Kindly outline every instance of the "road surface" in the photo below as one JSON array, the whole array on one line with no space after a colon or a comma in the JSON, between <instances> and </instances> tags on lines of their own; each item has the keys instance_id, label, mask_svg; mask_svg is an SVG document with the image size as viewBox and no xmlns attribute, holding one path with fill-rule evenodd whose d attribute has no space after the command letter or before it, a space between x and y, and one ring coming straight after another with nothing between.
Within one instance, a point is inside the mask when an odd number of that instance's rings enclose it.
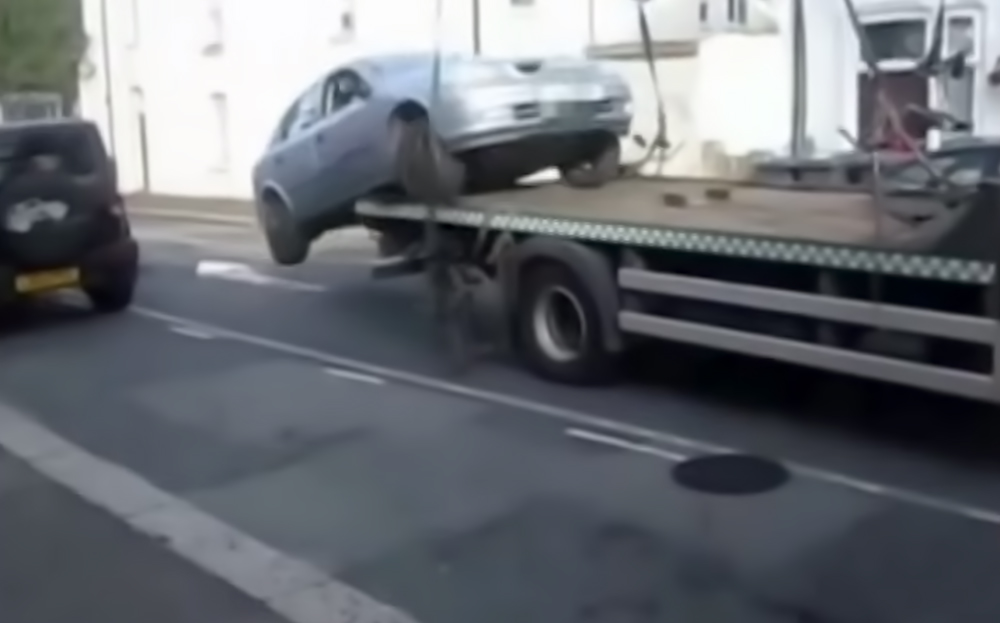
<instances>
[{"instance_id":1,"label":"road surface","mask_svg":"<svg viewBox=\"0 0 1000 623\"><path fill-rule=\"evenodd\" d=\"M892 392L877 414L858 411L859 403L829 406L806 395L823 389L814 376L766 366L656 360L673 369L670 380L641 378L614 390L570 390L535 381L504 361L485 362L459 377L440 354L416 283L370 283L365 275L372 254L361 237L326 246L313 263L293 269L271 268L254 233L241 227L146 219L136 227L144 242L144 279L137 309L119 317L94 318L63 302L18 320L5 335L0 370L0 398L91 460L75 475L87 492L86 465L115 466L195 519L152 520L176 551L259 598L264 588L241 579L241 565L220 565L211 552L226 538L240 538L289 565L322 573L327 592L345 583L426 623L739 621L744 622L988 622L1000 615L1000 598L993 589L1000 580L1000 472L995 461L997 425L974 405ZM701 493L678 479L675 467L690 458L734 451L779 459L790 468L790 479L756 495L724 496ZM125 511L115 512L142 531L162 508ZM121 505L104 489L106 508Z\"/></svg>"}]
</instances>

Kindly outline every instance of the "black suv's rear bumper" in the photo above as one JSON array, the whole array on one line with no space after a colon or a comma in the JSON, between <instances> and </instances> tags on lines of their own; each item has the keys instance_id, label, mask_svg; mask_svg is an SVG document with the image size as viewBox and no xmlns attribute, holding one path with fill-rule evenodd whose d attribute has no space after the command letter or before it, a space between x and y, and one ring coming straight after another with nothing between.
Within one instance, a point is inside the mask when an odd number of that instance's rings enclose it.
<instances>
[{"instance_id":1,"label":"black suv's rear bumper","mask_svg":"<svg viewBox=\"0 0 1000 623\"><path fill-rule=\"evenodd\" d=\"M82 256L73 265L51 268L78 268L80 272L80 286L85 289L102 285L112 280L135 279L138 273L139 249L137 242L131 237L126 237L96 248ZM16 277L22 273L16 266L0 264L0 304L8 303L20 297L15 286Z\"/></svg>"}]
</instances>

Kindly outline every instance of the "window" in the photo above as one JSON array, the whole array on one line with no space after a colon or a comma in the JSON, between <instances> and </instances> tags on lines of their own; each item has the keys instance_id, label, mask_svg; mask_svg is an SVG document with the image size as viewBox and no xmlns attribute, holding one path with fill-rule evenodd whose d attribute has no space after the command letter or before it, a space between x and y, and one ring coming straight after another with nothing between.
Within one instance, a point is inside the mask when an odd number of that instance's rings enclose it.
<instances>
[{"instance_id":1,"label":"window","mask_svg":"<svg viewBox=\"0 0 1000 623\"><path fill-rule=\"evenodd\" d=\"M208 0L208 39L206 47L206 52L216 54L221 52L224 48L225 29L224 23L223 0Z\"/></svg>"},{"instance_id":2,"label":"window","mask_svg":"<svg viewBox=\"0 0 1000 623\"><path fill-rule=\"evenodd\" d=\"M947 26L945 33L946 52L947 56L962 51L967 52L970 56L974 56L976 52L975 22L972 17L966 16L960 17L952 17L948 19Z\"/></svg>"},{"instance_id":3,"label":"window","mask_svg":"<svg viewBox=\"0 0 1000 623\"><path fill-rule=\"evenodd\" d=\"M363 79L353 70L342 70L332 75L324 85L322 108L324 116L345 106L358 98L366 97L367 86Z\"/></svg>"},{"instance_id":4,"label":"window","mask_svg":"<svg viewBox=\"0 0 1000 623\"><path fill-rule=\"evenodd\" d=\"M130 0L129 9L129 14L127 40L128 47L138 47L140 38L140 25L141 21L140 14L140 0Z\"/></svg>"},{"instance_id":5,"label":"window","mask_svg":"<svg viewBox=\"0 0 1000 623\"><path fill-rule=\"evenodd\" d=\"M324 14L322 18L328 26L329 40L333 43L342 43L351 41L354 37L356 26L355 19L356 15L355 0L324 0Z\"/></svg>"},{"instance_id":6,"label":"window","mask_svg":"<svg viewBox=\"0 0 1000 623\"><path fill-rule=\"evenodd\" d=\"M981 75L978 66L976 27L977 21L972 16L953 16L948 18L945 33L945 49L948 55L965 52L965 63L959 74L947 72L942 78L940 95L943 100L936 105L942 109L971 125L974 121L975 107L974 103L977 81L977 77ZM965 134L965 132L945 132L942 138Z\"/></svg>"},{"instance_id":7,"label":"window","mask_svg":"<svg viewBox=\"0 0 1000 623\"><path fill-rule=\"evenodd\" d=\"M961 120L971 124L973 120L974 110L974 98L977 72L975 68L967 66L959 77L950 75L944 76L942 89L944 98L941 108Z\"/></svg>"},{"instance_id":8,"label":"window","mask_svg":"<svg viewBox=\"0 0 1000 623\"><path fill-rule=\"evenodd\" d=\"M730 24L745 25L748 20L748 14L747 0L728 0L727 9L727 19Z\"/></svg>"},{"instance_id":9,"label":"window","mask_svg":"<svg viewBox=\"0 0 1000 623\"><path fill-rule=\"evenodd\" d=\"M926 52L927 40L927 24L925 20L918 20L891 21L865 25L864 30L871 44L872 49L877 60L920 60Z\"/></svg>"},{"instance_id":10,"label":"window","mask_svg":"<svg viewBox=\"0 0 1000 623\"><path fill-rule=\"evenodd\" d=\"M211 96L212 120L215 127L215 152L212 163L213 170L228 170L230 163L229 140L229 119L227 98L225 94L217 93Z\"/></svg>"},{"instance_id":11,"label":"window","mask_svg":"<svg viewBox=\"0 0 1000 623\"><path fill-rule=\"evenodd\" d=\"M300 101L296 100L289 107L282 116L272 138L271 144L276 144L284 140L289 137L294 124L298 115L300 105Z\"/></svg>"}]
</instances>

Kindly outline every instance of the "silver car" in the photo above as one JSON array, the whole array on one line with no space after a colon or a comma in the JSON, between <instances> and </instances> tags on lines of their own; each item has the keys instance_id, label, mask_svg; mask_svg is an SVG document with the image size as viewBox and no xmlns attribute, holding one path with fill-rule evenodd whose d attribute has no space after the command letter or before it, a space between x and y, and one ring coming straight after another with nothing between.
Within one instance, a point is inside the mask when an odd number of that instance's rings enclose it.
<instances>
[{"instance_id":1,"label":"silver car","mask_svg":"<svg viewBox=\"0 0 1000 623\"><path fill-rule=\"evenodd\" d=\"M294 265L306 260L311 241L326 231L353 223L355 201L386 192L402 193L422 201L449 202L463 192L490 190L512 185L520 178L556 166L566 182L575 186L599 186L619 173L620 137L628 133L632 117L631 95L626 83L617 74L590 60L568 59L511 60L446 56L435 63L432 53L371 57L336 68L308 87L287 109L252 174L259 218L275 262Z\"/></svg>"}]
</instances>

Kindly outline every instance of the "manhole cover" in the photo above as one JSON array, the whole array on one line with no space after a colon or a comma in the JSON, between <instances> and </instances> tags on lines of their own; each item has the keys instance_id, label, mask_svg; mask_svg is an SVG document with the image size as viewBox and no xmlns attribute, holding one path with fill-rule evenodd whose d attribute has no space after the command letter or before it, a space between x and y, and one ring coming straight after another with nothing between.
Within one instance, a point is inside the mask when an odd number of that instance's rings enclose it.
<instances>
[{"instance_id":1,"label":"manhole cover","mask_svg":"<svg viewBox=\"0 0 1000 623\"><path fill-rule=\"evenodd\" d=\"M787 483L790 478L790 472L778 462L758 456L733 454L722 454L695 458L676 464L672 471L672 478L679 485L689 490L707 494L736 496L761 494L775 490Z\"/></svg>"}]
</instances>

